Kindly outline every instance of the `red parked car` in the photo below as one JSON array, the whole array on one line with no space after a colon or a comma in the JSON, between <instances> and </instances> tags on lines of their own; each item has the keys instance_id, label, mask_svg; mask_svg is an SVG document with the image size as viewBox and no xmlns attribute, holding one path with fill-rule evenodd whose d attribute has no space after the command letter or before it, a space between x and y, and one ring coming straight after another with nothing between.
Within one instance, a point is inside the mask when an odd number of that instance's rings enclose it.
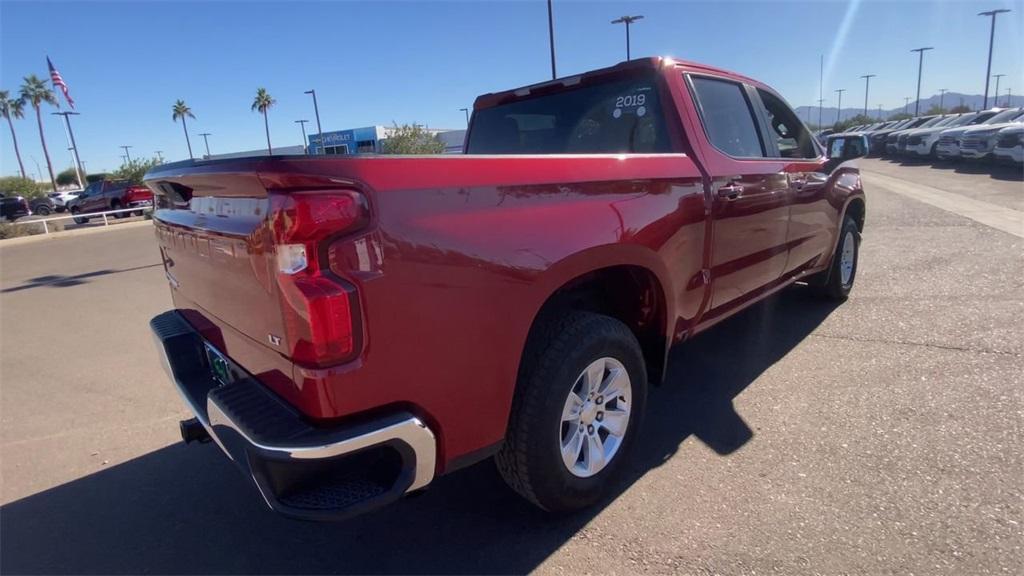
<instances>
[{"instance_id":1,"label":"red parked car","mask_svg":"<svg viewBox=\"0 0 1024 576\"><path fill-rule=\"evenodd\" d=\"M655 57L477 98L463 156L293 156L186 162L156 166L145 179L157 196L156 232L175 307L150 322L169 373L197 418L181 423L185 440L213 440L243 469L272 508L293 518L336 519L377 507L428 485L435 477L493 456L511 488L547 511L573 510L593 504L614 484L637 440L649 386L663 380L668 349L794 282L805 281L830 298L845 299L854 284L865 205L858 169L845 161L864 154L863 139L832 138L828 156L781 97L761 82L708 66Z\"/></svg>"},{"instance_id":2,"label":"red parked car","mask_svg":"<svg viewBox=\"0 0 1024 576\"><path fill-rule=\"evenodd\" d=\"M67 210L75 216L74 221L78 224L83 224L89 221L89 217L84 215L91 213L134 208L141 208L131 212L119 212L113 215L118 218L123 218L132 215L142 215L144 208L152 206L153 194L147 187L134 185L125 180L102 180L91 183L76 197L66 202Z\"/></svg>"}]
</instances>

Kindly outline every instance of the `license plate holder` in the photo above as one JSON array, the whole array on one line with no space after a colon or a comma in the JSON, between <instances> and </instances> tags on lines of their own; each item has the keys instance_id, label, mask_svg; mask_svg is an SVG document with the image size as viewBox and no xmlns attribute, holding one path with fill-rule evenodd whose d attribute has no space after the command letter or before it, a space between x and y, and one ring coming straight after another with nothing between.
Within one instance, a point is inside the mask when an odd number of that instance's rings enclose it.
<instances>
[{"instance_id":1,"label":"license plate holder","mask_svg":"<svg viewBox=\"0 0 1024 576\"><path fill-rule=\"evenodd\" d=\"M241 378L240 372L229 358L209 343L204 343L205 350L210 368L212 377L219 386L224 386L233 383Z\"/></svg>"}]
</instances>

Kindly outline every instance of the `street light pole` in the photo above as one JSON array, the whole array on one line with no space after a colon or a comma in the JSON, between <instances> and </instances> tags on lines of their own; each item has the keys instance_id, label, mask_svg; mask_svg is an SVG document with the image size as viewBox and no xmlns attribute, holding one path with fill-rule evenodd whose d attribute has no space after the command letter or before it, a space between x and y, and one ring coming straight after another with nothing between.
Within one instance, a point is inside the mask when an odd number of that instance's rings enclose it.
<instances>
[{"instance_id":1,"label":"street light pole","mask_svg":"<svg viewBox=\"0 0 1024 576\"><path fill-rule=\"evenodd\" d=\"M547 0L548 21L550 54L552 79L557 78L556 69L556 64L553 27L553 19L552 0Z\"/></svg>"},{"instance_id":2,"label":"street light pole","mask_svg":"<svg viewBox=\"0 0 1024 576\"><path fill-rule=\"evenodd\" d=\"M126 161L130 163L131 161L129 150L132 146L128 145L122 145L120 146L123 150L124 148L125 153L124 157L126 158Z\"/></svg>"},{"instance_id":3,"label":"street light pole","mask_svg":"<svg viewBox=\"0 0 1024 576\"><path fill-rule=\"evenodd\" d=\"M69 116L74 115L79 115L79 113L71 111L66 111L64 112L55 112L50 114L63 116L65 121L68 132L71 142L71 148L73 152L75 163L76 175L78 182L80 188L84 188L84 182L83 175L84 171L77 147L72 128L71 128Z\"/></svg>"},{"instance_id":4,"label":"street light pole","mask_svg":"<svg viewBox=\"0 0 1024 576\"><path fill-rule=\"evenodd\" d=\"M159 162L162 163L164 162L163 153L163 151L161 150L156 150L155 153L157 154Z\"/></svg>"},{"instance_id":5,"label":"street light pole","mask_svg":"<svg viewBox=\"0 0 1024 576\"><path fill-rule=\"evenodd\" d=\"M993 106L998 106L998 100L1000 79L1007 75L1003 74L996 74L992 76L996 79L996 84L994 92L994 99Z\"/></svg>"},{"instance_id":6,"label":"street light pole","mask_svg":"<svg viewBox=\"0 0 1024 576\"><path fill-rule=\"evenodd\" d=\"M915 116L919 115L920 94L923 60L923 55L925 51L935 49L932 47L920 47L922 48L912 49L911 52L919 52L919 65L917 85L917 99L915 103Z\"/></svg>"},{"instance_id":7,"label":"street light pole","mask_svg":"<svg viewBox=\"0 0 1024 576\"><path fill-rule=\"evenodd\" d=\"M910 97L905 97L905 101L904 114L908 114L908 109Z\"/></svg>"},{"instance_id":8,"label":"street light pole","mask_svg":"<svg viewBox=\"0 0 1024 576\"><path fill-rule=\"evenodd\" d=\"M1006 106L1010 108L1011 96L1011 88L1007 87L1007 93Z\"/></svg>"},{"instance_id":9,"label":"street light pole","mask_svg":"<svg viewBox=\"0 0 1024 576\"><path fill-rule=\"evenodd\" d=\"M942 88L944 89L940 89L940 110L944 110L944 94L949 90Z\"/></svg>"},{"instance_id":10,"label":"street light pole","mask_svg":"<svg viewBox=\"0 0 1024 576\"><path fill-rule=\"evenodd\" d=\"M865 94L864 115L867 116L868 106L868 102L869 88L870 78L877 76L873 74L868 74L866 75L862 75L861 78L865 79Z\"/></svg>"},{"instance_id":11,"label":"street light pole","mask_svg":"<svg viewBox=\"0 0 1024 576\"><path fill-rule=\"evenodd\" d=\"M818 101L819 106L818 125L818 127L819 131L822 127L822 113L823 109L822 107L824 101L826 101L822 98L821 97Z\"/></svg>"},{"instance_id":12,"label":"street light pole","mask_svg":"<svg viewBox=\"0 0 1024 576\"><path fill-rule=\"evenodd\" d=\"M318 108L318 104L315 89L310 89L303 93L312 95L314 106L315 116L317 125L318 133L319 151L322 155L324 147L321 124L320 119Z\"/></svg>"},{"instance_id":13,"label":"street light pole","mask_svg":"<svg viewBox=\"0 0 1024 576\"><path fill-rule=\"evenodd\" d=\"M1010 9L997 9L978 13L979 16L987 16L991 17L990 39L989 45L987 66L983 109L988 108L989 84L991 73L991 65L993 49L995 24L996 18L998 14L1003 13L1010 12Z\"/></svg>"},{"instance_id":14,"label":"street light pole","mask_svg":"<svg viewBox=\"0 0 1024 576\"><path fill-rule=\"evenodd\" d=\"M464 112L465 114L466 122L467 128L469 124L469 109L467 108L460 108L459 110Z\"/></svg>"},{"instance_id":15,"label":"street light pole","mask_svg":"<svg viewBox=\"0 0 1024 576\"><path fill-rule=\"evenodd\" d=\"M846 91L846 89L838 89L834 91L838 94L837 117L836 121L838 124L841 120L841 109L842 93Z\"/></svg>"},{"instance_id":16,"label":"street light pole","mask_svg":"<svg viewBox=\"0 0 1024 576\"><path fill-rule=\"evenodd\" d=\"M304 152L308 155L307 137L306 139L305 123L310 122L304 118L299 120L295 120L294 122L300 125L302 134L302 140Z\"/></svg>"},{"instance_id":17,"label":"street light pole","mask_svg":"<svg viewBox=\"0 0 1024 576\"><path fill-rule=\"evenodd\" d=\"M630 25L635 22L644 18L644 15L636 15L632 16L623 16L610 22L613 24L617 24L621 23L625 24L626 36L626 47L627 61L631 60L630 31Z\"/></svg>"},{"instance_id":18,"label":"street light pole","mask_svg":"<svg viewBox=\"0 0 1024 576\"><path fill-rule=\"evenodd\" d=\"M882 120L882 104L878 104L878 120Z\"/></svg>"},{"instance_id":19,"label":"street light pole","mask_svg":"<svg viewBox=\"0 0 1024 576\"><path fill-rule=\"evenodd\" d=\"M199 135L203 137L205 145L206 153L208 159L211 155L208 142L208 136L212 135L212 133L200 133Z\"/></svg>"}]
</instances>

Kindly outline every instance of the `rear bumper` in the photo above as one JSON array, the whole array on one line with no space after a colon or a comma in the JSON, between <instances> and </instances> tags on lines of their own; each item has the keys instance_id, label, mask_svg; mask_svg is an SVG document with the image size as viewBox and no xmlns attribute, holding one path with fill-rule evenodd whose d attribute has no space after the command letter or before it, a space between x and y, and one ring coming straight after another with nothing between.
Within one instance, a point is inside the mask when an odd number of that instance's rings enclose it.
<instances>
[{"instance_id":1,"label":"rear bumper","mask_svg":"<svg viewBox=\"0 0 1024 576\"><path fill-rule=\"evenodd\" d=\"M207 342L176 311L170 311L152 318L150 325L166 371L207 433L256 486L266 503L274 510L290 517L309 520L339 520L388 504L410 491L424 487L433 479L436 459L436 441L433 433L420 419L406 412L395 412L336 427L317 427L305 421L297 412L235 364L229 367L239 378L224 386L215 378L206 351Z\"/></svg>"}]
</instances>

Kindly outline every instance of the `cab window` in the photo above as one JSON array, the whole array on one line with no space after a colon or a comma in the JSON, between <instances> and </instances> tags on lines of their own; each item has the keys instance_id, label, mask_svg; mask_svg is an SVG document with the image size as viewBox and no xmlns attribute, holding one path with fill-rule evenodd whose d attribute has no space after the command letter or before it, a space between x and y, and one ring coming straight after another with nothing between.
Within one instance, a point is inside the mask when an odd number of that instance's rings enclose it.
<instances>
[{"instance_id":1,"label":"cab window","mask_svg":"<svg viewBox=\"0 0 1024 576\"><path fill-rule=\"evenodd\" d=\"M773 94L762 89L757 89L758 94L764 105L770 131L770 137L776 141L777 147L774 155L786 158L801 158L812 159L818 156L818 150L813 141L813 137L796 115L785 102Z\"/></svg>"},{"instance_id":2,"label":"cab window","mask_svg":"<svg viewBox=\"0 0 1024 576\"><path fill-rule=\"evenodd\" d=\"M764 157L766 154L760 138L752 108L740 84L734 82L696 76L692 76L691 80L705 132L712 145L729 156L743 158Z\"/></svg>"}]
</instances>

